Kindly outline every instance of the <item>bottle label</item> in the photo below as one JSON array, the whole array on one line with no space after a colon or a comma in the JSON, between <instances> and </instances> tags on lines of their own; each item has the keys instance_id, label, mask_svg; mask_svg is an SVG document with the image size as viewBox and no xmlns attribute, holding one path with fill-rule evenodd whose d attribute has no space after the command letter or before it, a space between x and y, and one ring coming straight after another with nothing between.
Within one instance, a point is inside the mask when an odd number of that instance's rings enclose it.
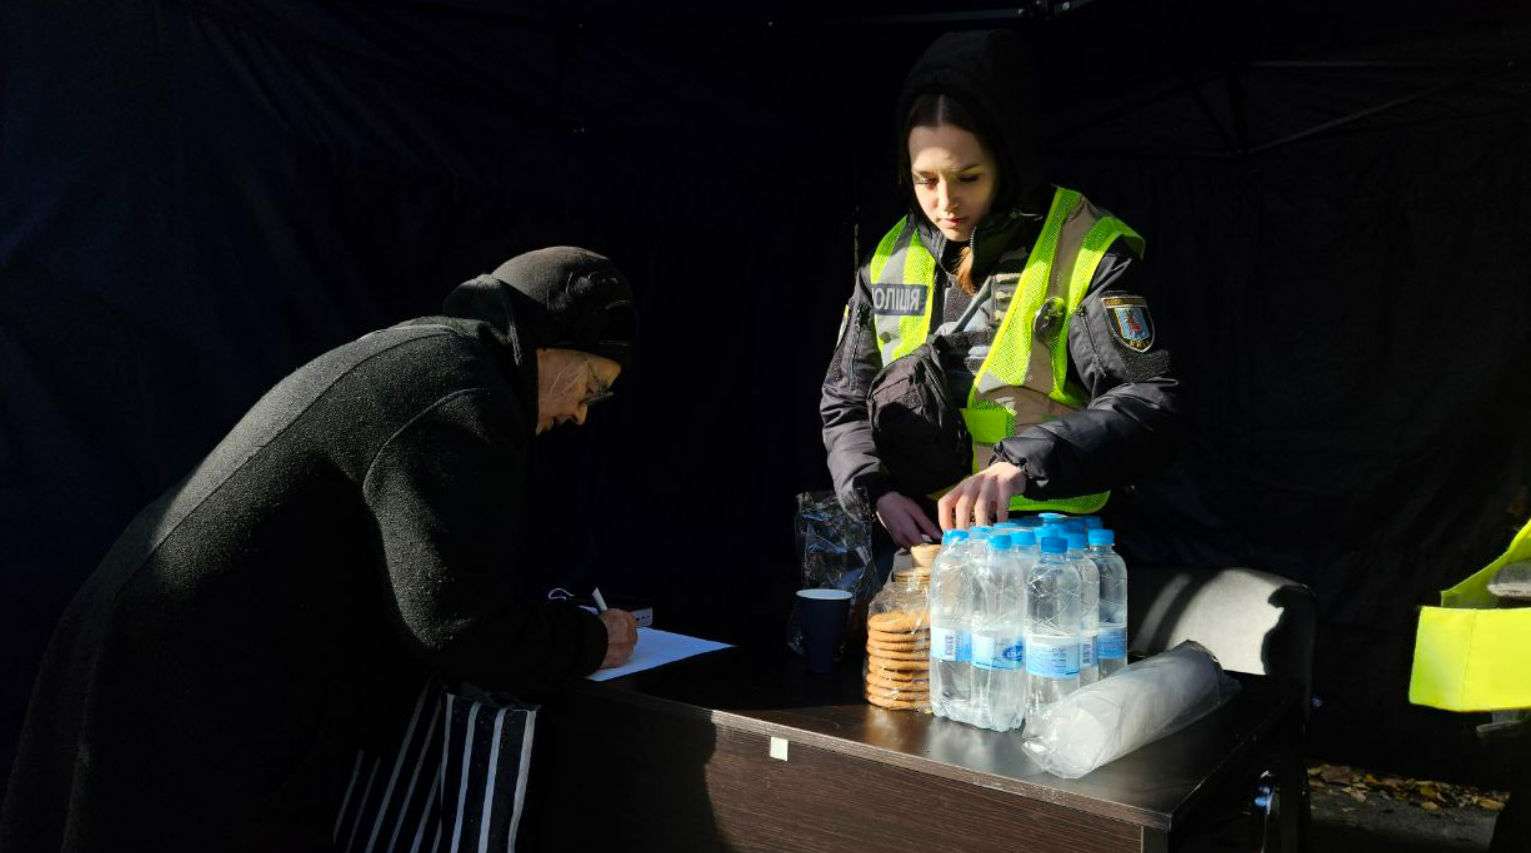
<instances>
[{"instance_id":1,"label":"bottle label","mask_svg":"<svg viewBox=\"0 0 1531 853\"><path fill-rule=\"evenodd\" d=\"M1034 635L1027 637L1026 671L1029 675L1046 678L1070 678L1079 675L1081 653L1081 644L1078 638L1039 636Z\"/></svg>"},{"instance_id":2,"label":"bottle label","mask_svg":"<svg viewBox=\"0 0 1531 853\"><path fill-rule=\"evenodd\" d=\"M1097 641L1097 657L1102 660L1118 660L1127 658L1127 631L1125 627L1113 627L1111 628L1102 628Z\"/></svg>"},{"instance_id":3,"label":"bottle label","mask_svg":"<svg viewBox=\"0 0 1531 853\"><path fill-rule=\"evenodd\" d=\"M1097 636L1092 634L1084 637L1081 642L1080 665L1082 669L1088 669L1097 666L1096 655Z\"/></svg>"},{"instance_id":4,"label":"bottle label","mask_svg":"<svg viewBox=\"0 0 1531 853\"><path fill-rule=\"evenodd\" d=\"M1025 658L1025 644L1023 638L1018 636L995 636L974 634L971 643L971 662L974 667L991 670L1018 670L1022 668Z\"/></svg>"},{"instance_id":5,"label":"bottle label","mask_svg":"<svg viewBox=\"0 0 1531 853\"><path fill-rule=\"evenodd\" d=\"M930 630L931 644L931 658L935 660L954 662L969 662L971 658L971 636L969 632L958 629L931 626Z\"/></svg>"}]
</instances>

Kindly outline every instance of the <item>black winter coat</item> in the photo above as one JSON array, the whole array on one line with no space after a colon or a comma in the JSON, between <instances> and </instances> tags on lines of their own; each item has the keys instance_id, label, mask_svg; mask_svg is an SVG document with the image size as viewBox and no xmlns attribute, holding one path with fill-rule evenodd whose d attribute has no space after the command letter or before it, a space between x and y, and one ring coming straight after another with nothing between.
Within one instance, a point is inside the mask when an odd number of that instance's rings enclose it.
<instances>
[{"instance_id":1,"label":"black winter coat","mask_svg":"<svg viewBox=\"0 0 1531 853\"><path fill-rule=\"evenodd\" d=\"M523 346L508 305L495 321L431 317L370 334L304 365L269 392L195 470L136 517L71 604L53 638L35 688L0 824L2 851L326 850L357 749L381 752L393 746L429 673L522 694L590 673L603 659L607 637L599 619L518 588L514 533L523 514L523 478L535 424L536 354Z\"/></svg>"}]
</instances>

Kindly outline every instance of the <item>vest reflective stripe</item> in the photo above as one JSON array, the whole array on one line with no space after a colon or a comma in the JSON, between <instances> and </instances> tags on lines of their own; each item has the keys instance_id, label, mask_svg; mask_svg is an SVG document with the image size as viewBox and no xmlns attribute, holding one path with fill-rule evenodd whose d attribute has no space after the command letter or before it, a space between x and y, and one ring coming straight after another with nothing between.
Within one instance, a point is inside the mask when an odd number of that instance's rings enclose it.
<instances>
[{"instance_id":1,"label":"vest reflective stripe","mask_svg":"<svg viewBox=\"0 0 1531 853\"><path fill-rule=\"evenodd\" d=\"M974 472L986 462L989 447L1033 424L1058 417L1084 406L1083 395L1068 387L1068 324L1082 302L1106 248L1120 235L1141 254L1143 240L1115 217L1103 216L1077 192L1058 187L1035 246L1028 257L1017 288L985 361L977 372L967 406L962 412L975 444ZM928 335L935 285L935 260L905 217L881 240L871 263L872 285L920 285L924 291L923 316L876 316L879 345L885 365L918 347ZM1109 493L1033 502L1018 496L1011 501L1011 511L1057 510L1091 514L1104 506ZM1049 350L1032 353L1033 325L1044 304L1056 297L1063 312ZM889 275L890 269L903 273L896 282Z\"/></svg>"},{"instance_id":2,"label":"vest reflective stripe","mask_svg":"<svg viewBox=\"0 0 1531 853\"><path fill-rule=\"evenodd\" d=\"M916 229L910 227L906 216L880 242L873 256L870 270L874 301L874 323L883 364L888 364L914 350L925 340L929 333L933 300L935 260L918 239ZM891 310L892 306L877 305L876 300L883 285L917 286L923 294L923 308L918 314L880 313Z\"/></svg>"},{"instance_id":3,"label":"vest reflective stripe","mask_svg":"<svg viewBox=\"0 0 1531 853\"><path fill-rule=\"evenodd\" d=\"M1122 221L1109 216L1096 220L1084 238L1074 263L1069 289L1069 317L1073 317L1082 303L1105 252L1119 236L1141 257L1144 250L1144 239ZM1068 366L1067 333L1066 326L1052 347L1053 374L1055 381L1052 393L1054 399L1081 408L1089 403L1065 387Z\"/></svg>"}]
</instances>

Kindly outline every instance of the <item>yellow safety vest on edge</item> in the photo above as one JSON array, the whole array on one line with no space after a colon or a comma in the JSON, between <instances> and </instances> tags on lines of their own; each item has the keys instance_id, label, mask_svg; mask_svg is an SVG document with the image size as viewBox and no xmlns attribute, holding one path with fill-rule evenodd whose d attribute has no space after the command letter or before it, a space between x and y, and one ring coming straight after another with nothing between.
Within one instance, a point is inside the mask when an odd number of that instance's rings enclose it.
<instances>
[{"instance_id":1,"label":"yellow safety vest on edge","mask_svg":"<svg viewBox=\"0 0 1531 853\"><path fill-rule=\"evenodd\" d=\"M996 306L1008 289L1009 305L986 358L977 373L966 405L961 411L973 441L975 474L989 459L993 445L1032 426L1078 410L1087 403L1083 389L1068 383L1068 326L1084 298L1105 250L1120 236L1141 256L1144 240L1126 224L1093 206L1078 192L1059 187L1035 245L1019 270L1007 269L1003 256L989 279ZM923 313L875 314L875 326L884 366L916 349L929 336L936 283L936 261L905 217L880 241L870 264L873 292L889 299L923 300ZM1036 501L1017 496L1011 500L1011 511L1059 510L1078 514L1096 513L1107 501L1109 492ZM1050 339L1033 348L1034 324L1045 307L1062 311Z\"/></svg>"},{"instance_id":2,"label":"yellow safety vest on edge","mask_svg":"<svg viewBox=\"0 0 1531 853\"><path fill-rule=\"evenodd\" d=\"M1509 563L1531 560L1531 522L1515 536L1508 550L1487 567L1442 594L1442 607L1422 607L1418 626L1409 694L1410 702L1453 711L1481 711L1531 708L1531 607L1498 608L1498 599L1486 589L1499 569Z\"/></svg>"}]
</instances>

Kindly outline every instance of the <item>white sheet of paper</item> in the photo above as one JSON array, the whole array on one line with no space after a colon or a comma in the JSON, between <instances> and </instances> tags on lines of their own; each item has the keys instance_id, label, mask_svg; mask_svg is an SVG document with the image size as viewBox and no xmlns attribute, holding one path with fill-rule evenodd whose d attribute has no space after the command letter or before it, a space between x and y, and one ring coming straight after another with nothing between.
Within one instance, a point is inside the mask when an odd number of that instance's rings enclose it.
<instances>
[{"instance_id":1,"label":"white sheet of paper","mask_svg":"<svg viewBox=\"0 0 1531 853\"><path fill-rule=\"evenodd\" d=\"M624 665L609 669L598 670L586 678L595 681L604 681L653 668L701 654L731 647L727 644L651 628L638 628L638 640L632 658Z\"/></svg>"}]
</instances>

